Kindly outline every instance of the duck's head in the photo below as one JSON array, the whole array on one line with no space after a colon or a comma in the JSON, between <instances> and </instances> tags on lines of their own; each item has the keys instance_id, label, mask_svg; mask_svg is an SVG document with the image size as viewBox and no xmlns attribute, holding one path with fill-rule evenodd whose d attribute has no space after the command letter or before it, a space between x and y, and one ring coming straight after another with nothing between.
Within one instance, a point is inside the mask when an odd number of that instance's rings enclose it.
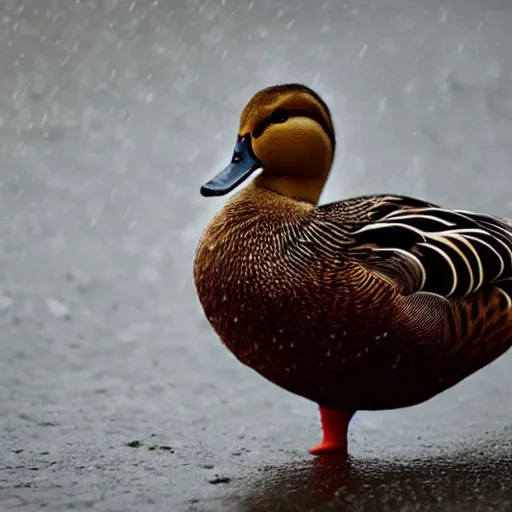
<instances>
[{"instance_id":1,"label":"duck's head","mask_svg":"<svg viewBox=\"0 0 512 512\"><path fill-rule=\"evenodd\" d=\"M206 196L217 196L226 194L238 186L257 169L262 169L261 174L256 178L257 184L287 196L313 203L317 203L331 167L335 149L335 133L329 109L322 99L313 91L304 85L294 84L285 84L265 88L254 95L246 105L241 115L239 132L233 156L230 164L216 176L201 187L201 195Z\"/></svg>"}]
</instances>

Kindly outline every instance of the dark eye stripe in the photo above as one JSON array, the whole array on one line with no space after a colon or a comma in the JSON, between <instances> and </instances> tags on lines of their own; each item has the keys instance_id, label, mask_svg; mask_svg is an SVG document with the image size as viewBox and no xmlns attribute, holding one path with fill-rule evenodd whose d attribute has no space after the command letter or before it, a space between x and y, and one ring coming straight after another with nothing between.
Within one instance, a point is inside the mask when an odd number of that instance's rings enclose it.
<instances>
[{"instance_id":1,"label":"dark eye stripe","mask_svg":"<svg viewBox=\"0 0 512 512\"><path fill-rule=\"evenodd\" d=\"M252 133L252 137L256 138L260 137L266 129L271 123L271 121L270 117L259 122L256 127Z\"/></svg>"},{"instance_id":2,"label":"dark eye stripe","mask_svg":"<svg viewBox=\"0 0 512 512\"><path fill-rule=\"evenodd\" d=\"M328 136L334 150L335 144L335 137L333 131L325 120L323 116L314 112L304 110L296 109L294 110L288 110L287 112L290 118L295 117L307 117L314 120L320 124ZM271 116L259 122L251 135L255 138L259 138L272 122L272 118Z\"/></svg>"}]
</instances>

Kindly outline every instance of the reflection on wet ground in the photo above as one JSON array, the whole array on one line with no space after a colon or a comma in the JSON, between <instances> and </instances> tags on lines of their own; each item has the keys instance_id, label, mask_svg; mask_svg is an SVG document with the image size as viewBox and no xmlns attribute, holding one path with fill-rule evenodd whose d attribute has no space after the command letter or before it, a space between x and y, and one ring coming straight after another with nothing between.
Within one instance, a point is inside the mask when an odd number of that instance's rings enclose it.
<instances>
[{"instance_id":1,"label":"reflection on wet ground","mask_svg":"<svg viewBox=\"0 0 512 512\"><path fill-rule=\"evenodd\" d=\"M226 508L243 512L333 510L469 510L510 510L512 506L512 456L510 434L508 430L488 441L431 457L400 459L355 458L334 456L310 459L296 464L292 463L258 469L249 478L250 483L236 495L230 496L225 502Z\"/></svg>"}]
</instances>

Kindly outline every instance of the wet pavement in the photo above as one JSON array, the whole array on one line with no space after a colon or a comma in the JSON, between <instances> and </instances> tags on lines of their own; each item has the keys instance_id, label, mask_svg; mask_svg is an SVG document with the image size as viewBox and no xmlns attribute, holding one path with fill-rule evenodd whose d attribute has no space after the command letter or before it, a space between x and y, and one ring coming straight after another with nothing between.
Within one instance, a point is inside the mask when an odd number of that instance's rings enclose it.
<instances>
[{"instance_id":1,"label":"wet pavement","mask_svg":"<svg viewBox=\"0 0 512 512\"><path fill-rule=\"evenodd\" d=\"M238 363L219 343L202 314L193 289L192 254L201 229L224 200L200 198L198 186L230 158L240 109L254 91L273 83L299 80L315 88L331 106L341 140L335 170L323 198L327 201L358 194L389 191L414 195L448 206L479 210L512 218L511 176L512 148L512 5L500 0L419 1L414 0L346 1L248 1L0 0L0 355L0 510L198 511L361 510L512 510L512 381L509 354L440 396L412 409L357 414L350 430L350 459L312 459L306 449L320 438L315 405L276 388Z\"/></svg>"}]
</instances>

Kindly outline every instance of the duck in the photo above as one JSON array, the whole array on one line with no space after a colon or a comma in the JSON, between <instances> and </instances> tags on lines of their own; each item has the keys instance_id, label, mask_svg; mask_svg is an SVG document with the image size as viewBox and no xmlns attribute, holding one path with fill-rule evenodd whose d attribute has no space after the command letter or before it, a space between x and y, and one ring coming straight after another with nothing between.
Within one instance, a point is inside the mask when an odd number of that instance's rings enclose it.
<instances>
[{"instance_id":1,"label":"duck","mask_svg":"<svg viewBox=\"0 0 512 512\"><path fill-rule=\"evenodd\" d=\"M334 162L336 135L331 112L322 97L306 85L289 83L270 86L256 92L243 109L231 163L199 188L203 197L218 197L232 192L201 233L195 253L193 273L196 292L206 319L225 347L242 363L278 387L318 404L322 434L321 441L309 450L312 455L347 454L349 422L357 411L389 410L417 405L452 387L504 354L512 344L512 225L504 219L483 213L445 208L418 198L386 193L349 198L321 205L320 198Z\"/></svg>"}]
</instances>

